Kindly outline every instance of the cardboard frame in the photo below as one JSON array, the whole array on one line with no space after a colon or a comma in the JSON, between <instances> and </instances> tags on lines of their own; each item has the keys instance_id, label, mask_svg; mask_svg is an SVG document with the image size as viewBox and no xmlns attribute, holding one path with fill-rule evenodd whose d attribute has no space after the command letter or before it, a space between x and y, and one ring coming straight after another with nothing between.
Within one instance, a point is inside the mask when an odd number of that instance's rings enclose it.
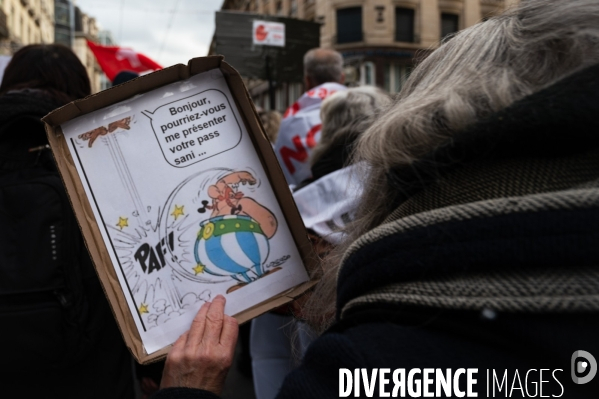
<instances>
[{"instance_id":1,"label":"cardboard frame","mask_svg":"<svg viewBox=\"0 0 599 399\"><path fill-rule=\"evenodd\" d=\"M243 121L260 159L288 225L305 267L310 270L316 261L316 257L278 161L267 138L255 108L239 74L234 68L225 62L223 56L210 56L191 59L187 65L180 64L143 76L88 97L70 103L52 112L44 117L48 139L87 247L104 291L127 346L137 361L142 364L147 364L163 359L169 351L170 345L152 354L146 353L115 271L92 210L60 126L70 120L125 100L137 94L145 93L161 87L213 69L221 69ZM240 313L233 316L241 324L270 310L290 302L313 286L316 281L308 281Z\"/></svg>"}]
</instances>

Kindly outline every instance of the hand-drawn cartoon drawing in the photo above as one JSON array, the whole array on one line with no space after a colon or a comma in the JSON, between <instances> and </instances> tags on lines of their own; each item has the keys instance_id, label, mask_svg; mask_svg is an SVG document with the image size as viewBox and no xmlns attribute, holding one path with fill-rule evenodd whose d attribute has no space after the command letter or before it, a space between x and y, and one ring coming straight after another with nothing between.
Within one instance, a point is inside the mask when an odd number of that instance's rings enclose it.
<instances>
[{"instance_id":1,"label":"hand-drawn cartoon drawing","mask_svg":"<svg viewBox=\"0 0 599 399\"><path fill-rule=\"evenodd\" d=\"M140 310L140 314L147 313L147 317L148 327L151 328L165 323L171 319L179 316L185 312L189 308L193 306L197 303L204 303L210 301L211 297L211 294L209 290L205 290L198 294L191 292L184 295L177 304L176 309L171 303L165 299L158 299L151 305L142 303Z\"/></svg>"},{"instance_id":2,"label":"hand-drawn cartoon drawing","mask_svg":"<svg viewBox=\"0 0 599 399\"><path fill-rule=\"evenodd\" d=\"M96 139L100 136L104 136L108 134L108 133L112 133L119 129L130 130L131 117L127 117L122 119L112 122L107 127L103 126L98 127L92 130L85 133L79 135L78 138L85 141L89 140L88 145L91 148Z\"/></svg>"},{"instance_id":3,"label":"hand-drawn cartoon drawing","mask_svg":"<svg viewBox=\"0 0 599 399\"><path fill-rule=\"evenodd\" d=\"M252 129L248 130L243 108L232 94L225 74L216 68L182 81L148 91L65 122L61 127L75 171L70 175L77 184L76 200L85 204L85 218L80 221L91 226L93 239L101 250L97 269L105 275L111 291L120 292L117 313L130 313L139 334L135 336L136 348L140 338L145 353L151 354L172 343L185 330L201 306L218 295L227 296L227 314L238 315L257 305L276 300L309 279L302 262L303 251L294 232L296 218L288 218L288 206L280 204L280 181L268 170ZM136 333L127 316L126 332Z\"/></svg>"},{"instance_id":4,"label":"hand-drawn cartoon drawing","mask_svg":"<svg viewBox=\"0 0 599 399\"><path fill-rule=\"evenodd\" d=\"M116 226L120 228L121 231L124 227L128 227L128 218L126 218L119 216L119 220L116 224Z\"/></svg>"},{"instance_id":5,"label":"hand-drawn cartoon drawing","mask_svg":"<svg viewBox=\"0 0 599 399\"><path fill-rule=\"evenodd\" d=\"M240 288L257 279L280 269L274 268L265 272L262 267L269 254L269 239L273 237L278 226L277 220L272 212L239 190L239 185L256 185L256 180L250 172L243 171L229 173L208 187L207 194L212 200L212 204L208 206L208 201L202 201L203 207L197 210L203 214L207 209L212 211L211 217L200 223L200 230L197 237L194 249L194 253L197 265L195 270L196 274L204 272L219 276L230 276L240 283L228 289L228 293Z\"/></svg>"},{"instance_id":6,"label":"hand-drawn cartoon drawing","mask_svg":"<svg viewBox=\"0 0 599 399\"><path fill-rule=\"evenodd\" d=\"M263 203L270 200L270 193L260 189L260 177L249 168L213 168L194 173L176 186L164 203L149 206L140 194L119 141L122 133L128 131L135 121L134 117L127 117L78 135L75 145L82 150L86 147L92 151L106 152L112 158L118 178L114 183L122 185L126 206L116 212L118 220L106 225L109 231L119 258L119 263L144 328L150 329L165 323L204 302L209 301L215 284L228 284L215 291L230 293L250 283L275 272L290 258L290 254L279 254L279 258L267 262L271 252L270 241L277 232L278 222L274 213ZM190 287L189 282L198 284ZM97 147L96 142L104 143Z\"/></svg>"}]
</instances>

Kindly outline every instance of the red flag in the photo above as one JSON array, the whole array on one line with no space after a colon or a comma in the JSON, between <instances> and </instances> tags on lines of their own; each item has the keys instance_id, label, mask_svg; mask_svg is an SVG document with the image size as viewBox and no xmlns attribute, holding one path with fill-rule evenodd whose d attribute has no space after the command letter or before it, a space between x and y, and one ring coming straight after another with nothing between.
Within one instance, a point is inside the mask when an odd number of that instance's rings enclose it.
<instances>
[{"instance_id":1,"label":"red flag","mask_svg":"<svg viewBox=\"0 0 599 399\"><path fill-rule=\"evenodd\" d=\"M118 73L125 70L141 73L147 71L152 70L162 69L161 66L146 56L131 49L127 48L123 48L116 46L106 46L98 45L88 40L87 43L89 47L94 54L100 66L107 76L112 82Z\"/></svg>"}]
</instances>

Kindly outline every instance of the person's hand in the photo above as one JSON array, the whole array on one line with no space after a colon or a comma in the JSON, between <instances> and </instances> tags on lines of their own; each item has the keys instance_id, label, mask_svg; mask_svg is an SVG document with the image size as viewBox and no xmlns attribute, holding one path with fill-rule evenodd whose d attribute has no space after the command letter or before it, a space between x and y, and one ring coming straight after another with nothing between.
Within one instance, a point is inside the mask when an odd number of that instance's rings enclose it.
<instances>
[{"instance_id":1,"label":"person's hand","mask_svg":"<svg viewBox=\"0 0 599 399\"><path fill-rule=\"evenodd\" d=\"M210 303L205 303L200 309L192 323L191 329L178 339L167 356L161 384L161 388L176 387L184 387L202 389L220 395L228 371L232 363L238 334L238 323L233 317L224 314L225 300L223 296L219 295Z\"/></svg>"}]
</instances>

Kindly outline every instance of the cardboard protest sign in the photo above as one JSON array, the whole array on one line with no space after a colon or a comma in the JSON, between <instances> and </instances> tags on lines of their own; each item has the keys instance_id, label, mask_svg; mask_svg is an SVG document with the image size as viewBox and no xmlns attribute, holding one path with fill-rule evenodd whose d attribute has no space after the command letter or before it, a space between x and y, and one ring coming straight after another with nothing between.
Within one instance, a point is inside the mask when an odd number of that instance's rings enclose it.
<instances>
[{"instance_id":1,"label":"cardboard protest sign","mask_svg":"<svg viewBox=\"0 0 599 399\"><path fill-rule=\"evenodd\" d=\"M138 360L144 364L164 356L168 347L187 329L200 306L220 293L227 298L226 313L244 321L290 300L311 285L304 265L311 253L304 229L270 145L262 132L253 107L238 74L218 56L191 60L187 67L180 65L152 74L68 105L45 117L50 142L98 273L127 343Z\"/></svg>"}]
</instances>

